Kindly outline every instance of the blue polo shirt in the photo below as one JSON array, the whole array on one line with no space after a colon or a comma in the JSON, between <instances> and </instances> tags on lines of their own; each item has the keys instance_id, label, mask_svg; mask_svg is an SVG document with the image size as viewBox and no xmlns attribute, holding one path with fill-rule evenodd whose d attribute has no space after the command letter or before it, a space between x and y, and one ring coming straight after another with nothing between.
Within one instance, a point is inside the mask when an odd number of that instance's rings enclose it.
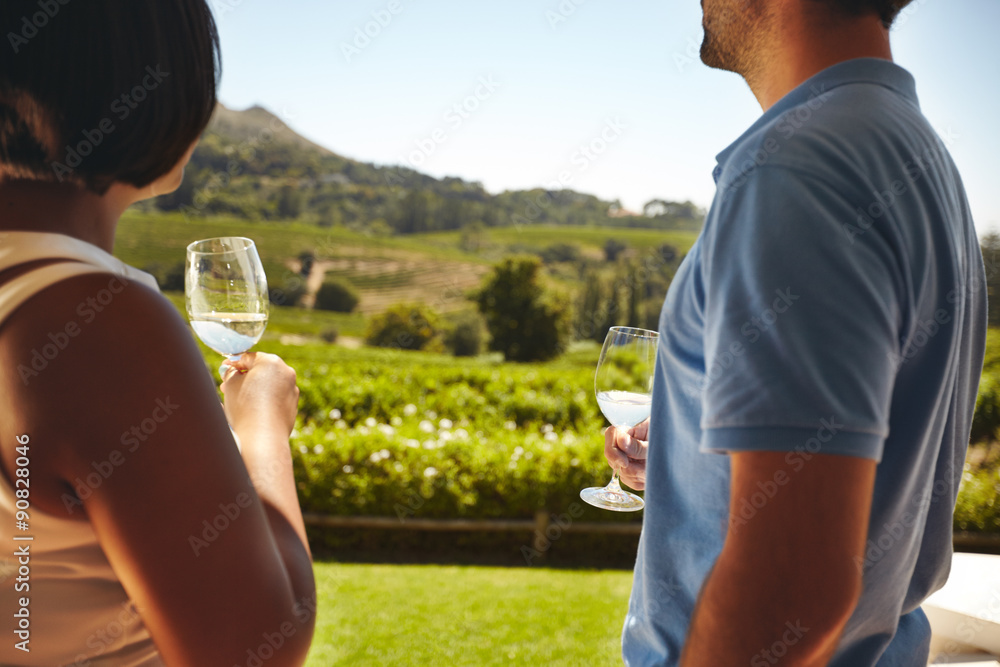
<instances>
[{"instance_id":1,"label":"blue polo shirt","mask_svg":"<svg viewBox=\"0 0 1000 667\"><path fill-rule=\"evenodd\" d=\"M952 518L984 354L986 327L985 271L961 179L943 142L920 112L912 75L887 60L859 59L841 63L814 76L784 97L718 157L716 195L699 238L678 269L662 309L647 468L646 506L632 593L623 634L623 655L628 666L677 664L701 586L720 552L728 525L748 521L780 484L765 485L729 516L729 451L784 451L786 482L818 453L867 458L878 462L865 558L855 563L863 575L863 593L831 665L838 667L926 665L931 628L918 605L948 577L952 544Z\"/></svg>"}]
</instances>

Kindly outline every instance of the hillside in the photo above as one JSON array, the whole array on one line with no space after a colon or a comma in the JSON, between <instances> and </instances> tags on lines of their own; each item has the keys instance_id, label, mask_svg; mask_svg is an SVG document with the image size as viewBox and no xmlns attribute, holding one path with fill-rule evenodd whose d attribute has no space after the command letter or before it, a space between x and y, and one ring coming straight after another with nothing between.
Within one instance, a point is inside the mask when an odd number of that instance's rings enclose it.
<instances>
[{"instance_id":1,"label":"hillside","mask_svg":"<svg viewBox=\"0 0 1000 667\"><path fill-rule=\"evenodd\" d=\"M296 220L322 227L339 227L383 235L496 227L546 225L596 226L621 228L634 227L697 231L705 213L689 202L650 201L643 215L624 215L618 202L606 201L591 195L570 190L548 191L539 189L491 194L478 183L456 178L438 179L405 167L375 165L346 158L297 134L276 115L257 105L241 112L219 105L188 167L184 183L176 193L159 198L154 205L161 211L182 211L187 218L226 215L252 220Z\"/></svg>"},{"instance_id":2,"label":"hillside","mask_svg":"<svg viewBox=\"0 0 1000 667\"><path fill-rule=\"evenodd\" d=\"M307 304L325 275L342 277L357 287L362 298L357 311L364 316L379 312L397 302L417 302L430 305L437 311L446 313L469 308L466 293L477 287L494 262L511 253L536 254L544 258L550 279L574 298L583 283L581 272L586 268L612 276L624 261L649 262L658 247L669 243L681 257L697 237L693 232L632 229L573 228L546 226L484 230L471 234L464 232L442 232L382 237L338 227L327 229L304 223L250 222L234 218L185 218L179 214L153 214L131 211L121 218L116 239L115 256L156 275L164 290L182 289L185 246L195 239L232 235L249 236L257 242L270 286L291 293L305 288L303 302ZM611 237L623 246L617 262L607 262L605 246ZM300 258L306 251L314 257L312 273L302 276ZM649 298L661 300L666 287L660 284ZM347 326L354 332L361 330L360 320L351 319ZM309 328L310 336L319 334L316 326Z\"/></svg>"}]
</instances>

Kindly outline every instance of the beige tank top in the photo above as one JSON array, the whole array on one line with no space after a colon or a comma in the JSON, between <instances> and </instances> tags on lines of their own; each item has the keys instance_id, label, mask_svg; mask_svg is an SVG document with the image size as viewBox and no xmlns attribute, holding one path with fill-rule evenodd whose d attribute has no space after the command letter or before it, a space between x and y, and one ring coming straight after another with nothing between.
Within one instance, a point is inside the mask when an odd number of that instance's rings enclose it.
<instances>
[{"instance_id":1,"label":"beige tank top","mask_svg":"<svg viewBox=\"0 0 1000 667\"><path fill-rule=\"evenodd\" d=\"M69 520L31 507L28 532L16 529L16 495L7 475L0 474L0 533L3 537L0 561L0 666L162 667L163 663L143 622L112 569L88 521ZM91 273L113 273L158 289L154 276L129 266L92 244L61 234L33 232L0 232L0 271L37 260L56 259L72 260L41 266L0 285L0 327L19 306L41 290L68 277ZM14 617L21 597L29 597L29 653L15 647L21 640L15 632L19 619ZM30 554L28 577L24 578L16 551L26 547ZM32 537L15 541L13 537Z\"/></svg>"}]
</instances>

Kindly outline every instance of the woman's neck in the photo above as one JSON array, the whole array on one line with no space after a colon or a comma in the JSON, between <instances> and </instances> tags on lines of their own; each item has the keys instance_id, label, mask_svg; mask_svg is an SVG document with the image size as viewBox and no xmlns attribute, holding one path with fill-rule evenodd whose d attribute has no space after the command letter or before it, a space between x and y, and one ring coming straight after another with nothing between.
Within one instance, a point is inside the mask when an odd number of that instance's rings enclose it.
<instances>
[{"instance_id":1,"label":"woman's neck","mask_svg":"<svg viewBox=\"0 0 1000 667\"><path fill-rule=\"evenodd\" d=\"M118 220L124 211L134 200L128 196L127 190L113 185L103 197L77 185L0 178L0 231L30 231L59 233L79 239L97 246L110 253L113 249L115 231Z\"/></svg>"}]
</instances>

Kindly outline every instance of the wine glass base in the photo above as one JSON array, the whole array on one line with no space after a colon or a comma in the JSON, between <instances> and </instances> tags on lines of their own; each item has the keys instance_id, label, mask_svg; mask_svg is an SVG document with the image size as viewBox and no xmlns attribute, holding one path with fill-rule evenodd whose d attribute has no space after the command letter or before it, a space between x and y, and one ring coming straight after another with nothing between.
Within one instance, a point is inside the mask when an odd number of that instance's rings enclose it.
<instances>
[{"instance_id":1,"label":"wine glass base","mask_svg":"<svg viewBox=\"0 0 1000 667\"><path fill-rule=\"evenodd\" d=\"M645 502L638 496L623 490L616 490L605 487L592 487L584 489L580 492L580 497L589 504L600 508L614 511L627 512L642 510Z\"/></svg>"}]
</instances>

